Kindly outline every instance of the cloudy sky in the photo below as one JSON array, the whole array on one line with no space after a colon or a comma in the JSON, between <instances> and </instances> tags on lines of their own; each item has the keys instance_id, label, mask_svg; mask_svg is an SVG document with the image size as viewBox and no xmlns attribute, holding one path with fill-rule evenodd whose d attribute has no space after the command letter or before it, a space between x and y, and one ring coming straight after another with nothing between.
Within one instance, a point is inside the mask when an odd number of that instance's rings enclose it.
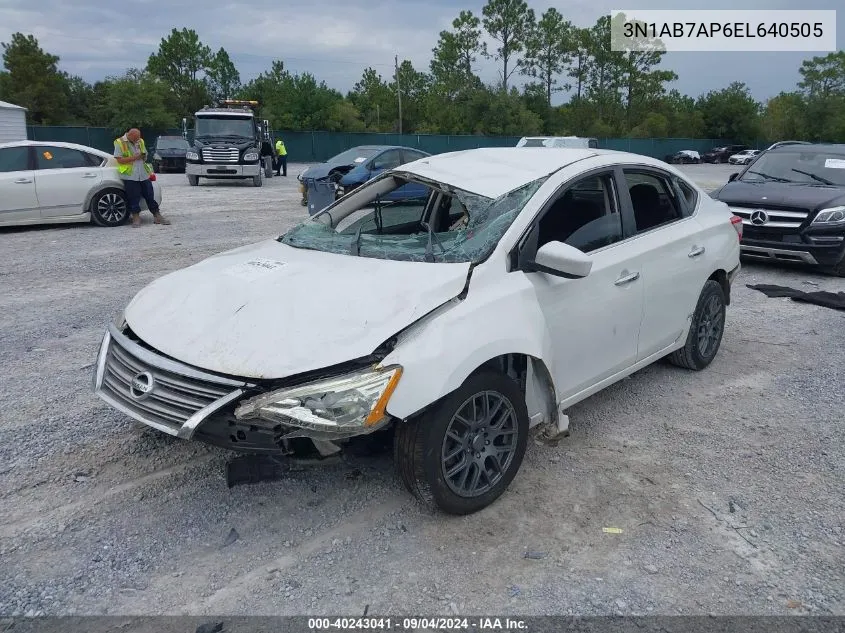
<instances>
[{"instance_id":1,"label":"cloudy sky","mask_svg":"<svg viewBox=\"0 0 845 633\"><path fill-rule=\"evenodd\" d=\"M0 0L0 42L7 42L13 32L33 33L44 49L61 57L60 68L91 81L123 72L127 67L141 67L171 28L192 27L211 48L225 47L246 82L268 68L273 59L282 58L288 69L297 72L310 72L331 86L346 93L369 65L387 77L392 73L394 55L411 60L417 68L426 69L440 30L446 29L462 8L480 15L484 0L248 0L123 0ZM667 53L663 64L680 75L674 87L694 96L739 80L745 82L759 100L796 87L801 60L820 53ZM577 26L590 26L602 14L633 8L662 9L836 9L842 0L810 0L811 7L793 0L698 0L649 0L631 4L609 0L570 0L553 4L545 0L528 0L537 15L553 5ZM498 77L494 62L480 61L477 70L484 80L493 82ZM837 14L838 49L845 48L845 9Z\"/></svg>"}]
</instances>

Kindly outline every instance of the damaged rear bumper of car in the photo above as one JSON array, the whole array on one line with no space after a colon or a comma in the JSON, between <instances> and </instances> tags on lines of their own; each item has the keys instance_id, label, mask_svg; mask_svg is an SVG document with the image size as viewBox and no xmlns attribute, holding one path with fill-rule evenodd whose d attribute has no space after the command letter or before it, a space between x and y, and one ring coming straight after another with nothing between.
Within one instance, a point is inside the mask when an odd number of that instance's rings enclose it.
<instances>
[{"instance_id":1,"label":"damaged rear bumper of car","mask_svg":"<svg viewBox=\"0 0 845 633\"><path fill-rule=\"evenodd\" d=\"M139 422L173 436L188 440L194 440L243 453L289 453L291 441L300 438L311 440L320 453L329 454L340 450L332 443L384 429L392 419L386 410L387 403L402 374L402 367L367 367L293 386L274 386L213 374L163 356L142 343L127 329L122 331L114 325L110 325L102 341L97 358L93 385L95 394L111 406Z\"/></svg>"}]
</instances>

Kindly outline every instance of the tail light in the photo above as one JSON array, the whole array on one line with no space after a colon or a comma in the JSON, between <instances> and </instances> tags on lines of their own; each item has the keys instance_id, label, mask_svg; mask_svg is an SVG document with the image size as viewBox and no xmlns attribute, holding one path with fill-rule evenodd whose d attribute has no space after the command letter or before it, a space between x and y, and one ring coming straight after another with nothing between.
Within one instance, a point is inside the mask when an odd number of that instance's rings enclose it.
<instances>
[{"instance_id":1,"label":"tail light","mask_svg":"<svg viewBox=\"0 0 845 633\"><path fill-rule=\"evenodd\" d=\"M741 242L743 229L742 218L736 215L732 215L730 220L732 225L736 231L739 239Z\"/></svg>"}]
</instances>

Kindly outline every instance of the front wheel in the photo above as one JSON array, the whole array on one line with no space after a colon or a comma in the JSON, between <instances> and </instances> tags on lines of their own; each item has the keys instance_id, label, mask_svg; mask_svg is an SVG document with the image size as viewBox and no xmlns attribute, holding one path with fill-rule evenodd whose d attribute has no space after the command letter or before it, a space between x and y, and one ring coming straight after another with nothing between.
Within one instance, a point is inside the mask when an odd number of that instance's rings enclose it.
<instances>
[{"instance_id":1,"label":"front wheel","mask_svg":"<svg viewBox=\"0 0 845 633\"><path fill-rule=\"evenodd\" d=\"M705 284L698 301L692 320L688 336L684 347L672 353L669 357L669 361L674 365L688 369L699 371L705 368L713 361L720 346L724 330L726 307L724 292L720 284L713 280L708 280Z\"/></svg>"},{"instance_id":2,"label":"front wheel","mask_svg":"<svg viewBox=\"0 0 845 633\"><path fill-rule=\"evenodd\" d=\"M129 216L127 200L124 192L116 190L108 190L99 193L94 197L91 203L91 213L93 221L100 226L109 227L118 226L126 222Z\"/></svg>"},{"instance_id":3,"label":"front wheel","mask_svg":"<svg viewBox=\"0 0 845 633\"><path fill-rule=\"evenodd\" d=\"M190 187L191 186L198 186L199 178L198 176L194 175L189 175L187 176Z\"/></svg>"},{"instance_id":4,"label":"front wheel","mask_svg":"<svg viewBox=\"0 0 845 633\"><path fill-rule=\"evenodd\" d=\"M261 171L257 176L252 177L252 182L254 187L261 187L263 184L263 174Z\"/></svg>"},{"instance_id":5,"label":"front wheel","mask_svg":"<svg viewBox=\"0 0 845 633\"><path fill-rule=\"evenodd\" d=\"M471 375L459 389L444 398L427 412L413 419L398 423L395 437L394 452L397 474L409 491L426 506L457 515L467 515L478 511L494 502L512 482L522 462L527 444L529 421L523 394L515 381L498 371L484 370Z\"/></svg>"}]
</instances>

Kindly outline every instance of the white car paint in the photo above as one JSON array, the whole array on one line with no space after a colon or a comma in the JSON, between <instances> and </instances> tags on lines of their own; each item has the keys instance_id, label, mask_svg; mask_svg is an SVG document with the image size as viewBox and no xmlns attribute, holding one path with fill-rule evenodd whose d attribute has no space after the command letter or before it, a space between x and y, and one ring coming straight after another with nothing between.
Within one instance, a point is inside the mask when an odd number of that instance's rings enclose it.
<instances>
[{"instance_id":1,"label":"white car paint","mask_svg":"<svg viewBox=\"0 0 845 633\"><path fill-rule=\"evenodd\" d=\"M728 160L730 164L745 164L749 162L754 158L761 153L761 150L746 150L730 156Z\"/></svg>"},{"instance_id":2,"label":"white car paint","mask_svg":"<svg viewBox=\"0 0 845 633\"><path fill-rule=\"evenodd\" d=\"M681 171L650 157L606 151L540 150L559 153L558 160L575 159L546 182L519 215L488 260L474 269L466 299L446 305L439 314L415 325L405 340L382 363L402 365L406 370L388 405L388 412L402 420L455 389L476 369L489 359L506 354L524 354L537 360L553 378L555 394L548 399L558 408L568 407L684 345L697 298L706 280L716 270L732 271L739 267L739 240L729 222L732 212L686 178ZM653 167L680 177L698 192L698 206L693 216L592 253L593 270L582 280L563 279L540 273L507 273L507 256L544 203L560 187L586 171L618 162ZM477 151L481 164L489 162L484 150L473 150L452 156L454 173L483 171L472 154ZM551 413L551 404L528 411L536 422ZM402 170L422 175L429 173L420 161L403 166ZM617 287L615 281L632 273L639 273L638 283ZM703 246L705 259L688 256L698 248ZM514 155L514 163L525 164L525 156ZM425 369L436 366L436 372Z\"/></svg>"},{"instance_id":3,"label":"white car paint","mask_svg":"<svg viewBox=\"0 0 845 633\"><path fill-rule=\"evenodd\" d=\"M274 378L324 368L370 354L382 342L461 292L465 285L470 263L429 266L416 263L347 256L295 248L270 240L218 255L158 279L137 294L124 313L134 332L161 352L198 368L246 378ZM400 288L414 288L413 293L396 291Z\"/></svg>"},{"instance_id":4,"label":"white car paint","mask_svg":"<svg viewBox=\"0 0 845 633\"><path fill-rule=\"evenodd\" d=\"M341 450L335 442L376 431L397 420L397 456L407 485L410 476L433 487L447 475L439 456L457 436L445 426L456 420L472 433L441 459L497 459L504 449L494 441L502 435L517 437L517 430L495 431L492 412L485 423L493 438L457 414L461 401L476 403L475 394L488 398L495 388L525 399L519 414L520 428L547 422L560 430L568 407L685 345L702 290L711 278L727 289L739 269L739 223L724 203L715 200L664 161L622 152L541 148L489 148L423 158L368 181L286 235L301 249L273 239L229 251L162 277L139 292L104 337L94 372L94 392L115 408L152 427L184 439L195 438L239 450L278 450L294 438L309 438L323 456ZM609 175L610 190L642 184L656 173L688 189L675 200L695 200L679 218L592 249L549 240L532 261L518 258L546 208L587 175ZM340 242L335 231L379 195L400 186L410 176L438 184L429 202L450 210L467 220L467 228L442 232L457 244L453 253L476 259L471 263L438 263L433 246L422 251L418 221L383 225L409 237L381 243L366 255L352 255L362 234L349 231ZM617 212L626 231L635 212L625 189L610 213L583 220L582 228L605 227ZM512 191L529 184L527 201L516 195L488 205L469 195L448 196L457 189L490 196ZM641 216L663 216L642 196ZM424 261L378 259L390 251ZM503 228L501 233L485 234L484 219ZM338 254L317 250L330 244L342 250ZM471 250L473 237L490 248ZM633 172L628 180L615 179L625 168ZM574 215L586 208L563 204ZM494 362L506 375L486 370ZM478 382L501 383L499 387L479 386Z\"/></svg>"},{"instance_id":5,"label":"white car paint","mask_svg":"<svg viewBox=\"0 0 845 633\"><path fill-rule=\"evenodd\" d=\"M34 148L36 152L58 147L76 150L95 156L101 161L99 166L93 166L51 169L31 169L16 171L0 172L0 226L87 222L92 221L91 204L97 194L107 189L122 190L124 185L117 171L117 162L111 154L89 147L72 143L54 142L21 141L0 145L0 153L9 148L24 147ZM154 195L157 202L161 203L162 196L159 182L153 182ZM146 209L146 204L142 199L141 208Z\"/></svg>"}]
</instances>

